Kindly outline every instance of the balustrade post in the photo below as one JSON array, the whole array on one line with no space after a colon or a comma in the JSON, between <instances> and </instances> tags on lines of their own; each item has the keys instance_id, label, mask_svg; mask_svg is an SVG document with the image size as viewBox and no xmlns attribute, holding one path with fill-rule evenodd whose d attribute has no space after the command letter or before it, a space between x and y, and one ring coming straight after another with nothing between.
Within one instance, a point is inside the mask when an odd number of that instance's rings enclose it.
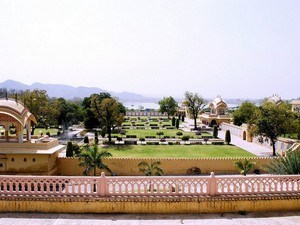
<instances>
[{"instance_id":1,"label":"balustrade post","mask_svg":"<svg viewBox=\"0 0 300 225\"><path fill-rule=\"evenodd\" d=\"M214 173L215 172L211 172L210 178L209 181L209 195L211 196L215 196L217 193L217 184L216 179Z\"/></svg>"},{"instance_id":2,"label":"balustrade post","mask_svg":"<svg viewBox=\"0 0 300 225\"><path fill-rule=\"evenodd\" d=\"M102 196L106 196L107 194L108 187L107 186L107 179L104 172L101 173L100 182L99 195Z\"/></svg>"}]
</instances>

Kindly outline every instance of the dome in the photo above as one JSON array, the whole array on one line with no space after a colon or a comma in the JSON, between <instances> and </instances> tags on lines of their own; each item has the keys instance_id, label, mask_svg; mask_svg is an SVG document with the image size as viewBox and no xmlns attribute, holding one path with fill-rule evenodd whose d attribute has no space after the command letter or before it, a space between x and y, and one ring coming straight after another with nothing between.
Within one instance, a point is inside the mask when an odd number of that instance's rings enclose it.
<instances>
[{"instance_id":1,"label":"dome","mask_svg":"<svg viewBox=\"0 0 300 225\"><path fill-rule=\"evenodd\" d=\"M277 105L283 102L281 99L281 98L278 94L274 94L274 95L269 98L268 98L267 102L269 102L273 103Z\"/></svg>"},{"instance_id":2,"label":"dome","mask_svg":"<svg viewBox=\"0 0 300 225\"><path fill-rule=\"evenodd\" d=\"M210 104L210 106L214 106L212 107L217 108L220 106L223 106L227 108L227 103L224 101L223 100L221 96L217 96Z\"/></svg>"},{"instance_id":3,"label":"dome","mask_svg":"<svg viewBox=\"0 0 300 225\"><path fill-rule=\"evenodd\" d=\"M36 124L37 124L36 118L35 118L33 114L31 114L24 104L20 102L13 99L0 99L0 122L3 122L7 116L10 117L14 118L17 121L23 126L25 126L26 122L29 120L30 120Z\"/></svg>"}]
</instances>

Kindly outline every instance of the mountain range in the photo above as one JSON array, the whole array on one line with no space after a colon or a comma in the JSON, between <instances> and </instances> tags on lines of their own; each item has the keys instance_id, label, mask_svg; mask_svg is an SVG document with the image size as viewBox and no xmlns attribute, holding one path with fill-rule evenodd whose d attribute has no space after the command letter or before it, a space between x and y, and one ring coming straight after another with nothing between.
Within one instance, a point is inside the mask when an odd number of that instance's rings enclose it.
<instances>
[{"instance_id":1,"label":"mountain range","mask_svg":"<svg viewBox=\"0 0 300 225\"><path fill-rule=\"evenodd\" d=\"M112 96L117 97L120 101L127 102L131 101L134 102L146 102L155 100L155 98L147 97L139 94L128 92L115 92L109 91L96 87L85 87L81 86L77 87L61 84L52 84L34 83L30 85L24 84L20 82L12 80L6 80L0 84L0 88L5 88L8 90L31 90L38 89L47 91L48 96L57 98L62 97L66 99L82 98L87 97L94 93L109 92Z\"/></svg>"}]
</instances>

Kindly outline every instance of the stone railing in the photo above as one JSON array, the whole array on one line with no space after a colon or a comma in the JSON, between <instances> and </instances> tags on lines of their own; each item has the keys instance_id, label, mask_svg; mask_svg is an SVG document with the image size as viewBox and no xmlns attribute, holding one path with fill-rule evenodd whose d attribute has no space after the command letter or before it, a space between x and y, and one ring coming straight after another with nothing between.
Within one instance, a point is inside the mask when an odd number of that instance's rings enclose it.
<instances>
[{"instance_id":1,"label":"stone railing","mask_svg":"<svg viewBox=\"0 0 300 225\"><path fill-rule=\"evenodd\" d=\"M0 176L0 192L1 196L31 196L35 197L62 196L96 196L100 197L137 196L218 196L235 195L244 196L262 194L284 194L299 193L300 189L300 175L269 175L229 176L215 176L213 172L210 176L178 176L174 177L170 176L152 177L139 176L133 177L106 177L103 172L100 177L71 177L49 176Z\"/></svg>"}]
</instances>

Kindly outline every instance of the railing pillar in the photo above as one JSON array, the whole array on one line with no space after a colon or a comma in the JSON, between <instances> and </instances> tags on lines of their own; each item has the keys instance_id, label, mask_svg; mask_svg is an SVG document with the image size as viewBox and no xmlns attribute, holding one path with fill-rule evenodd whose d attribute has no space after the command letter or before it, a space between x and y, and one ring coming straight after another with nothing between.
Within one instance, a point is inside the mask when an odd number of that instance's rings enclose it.
<instances>
[{"instance_id":1,"label":"railing pillar","mask_svg":"<svg viewBox=\"0 0 300 225\"><path fill-rule=\"evenodd\" d=\"M216 179L214 173L215 172L211 172L210 178L209 181L209 195L211 196L215 196L217 193L217 184Z\"/></svg>"},{"instance_id":2,"label":"railing pillar","mask_svg":"<svg viewBox=\"0 0 300 225\"><path fill-rule=\"evenodd\" d=\"M108 190L107 183L107 179L104 172L102 172L101 174L100 181L99 187L100 185L99 191L99 195L102 196L107 196L108 192L107 194Z\"/></svg>"}]
</instances>

